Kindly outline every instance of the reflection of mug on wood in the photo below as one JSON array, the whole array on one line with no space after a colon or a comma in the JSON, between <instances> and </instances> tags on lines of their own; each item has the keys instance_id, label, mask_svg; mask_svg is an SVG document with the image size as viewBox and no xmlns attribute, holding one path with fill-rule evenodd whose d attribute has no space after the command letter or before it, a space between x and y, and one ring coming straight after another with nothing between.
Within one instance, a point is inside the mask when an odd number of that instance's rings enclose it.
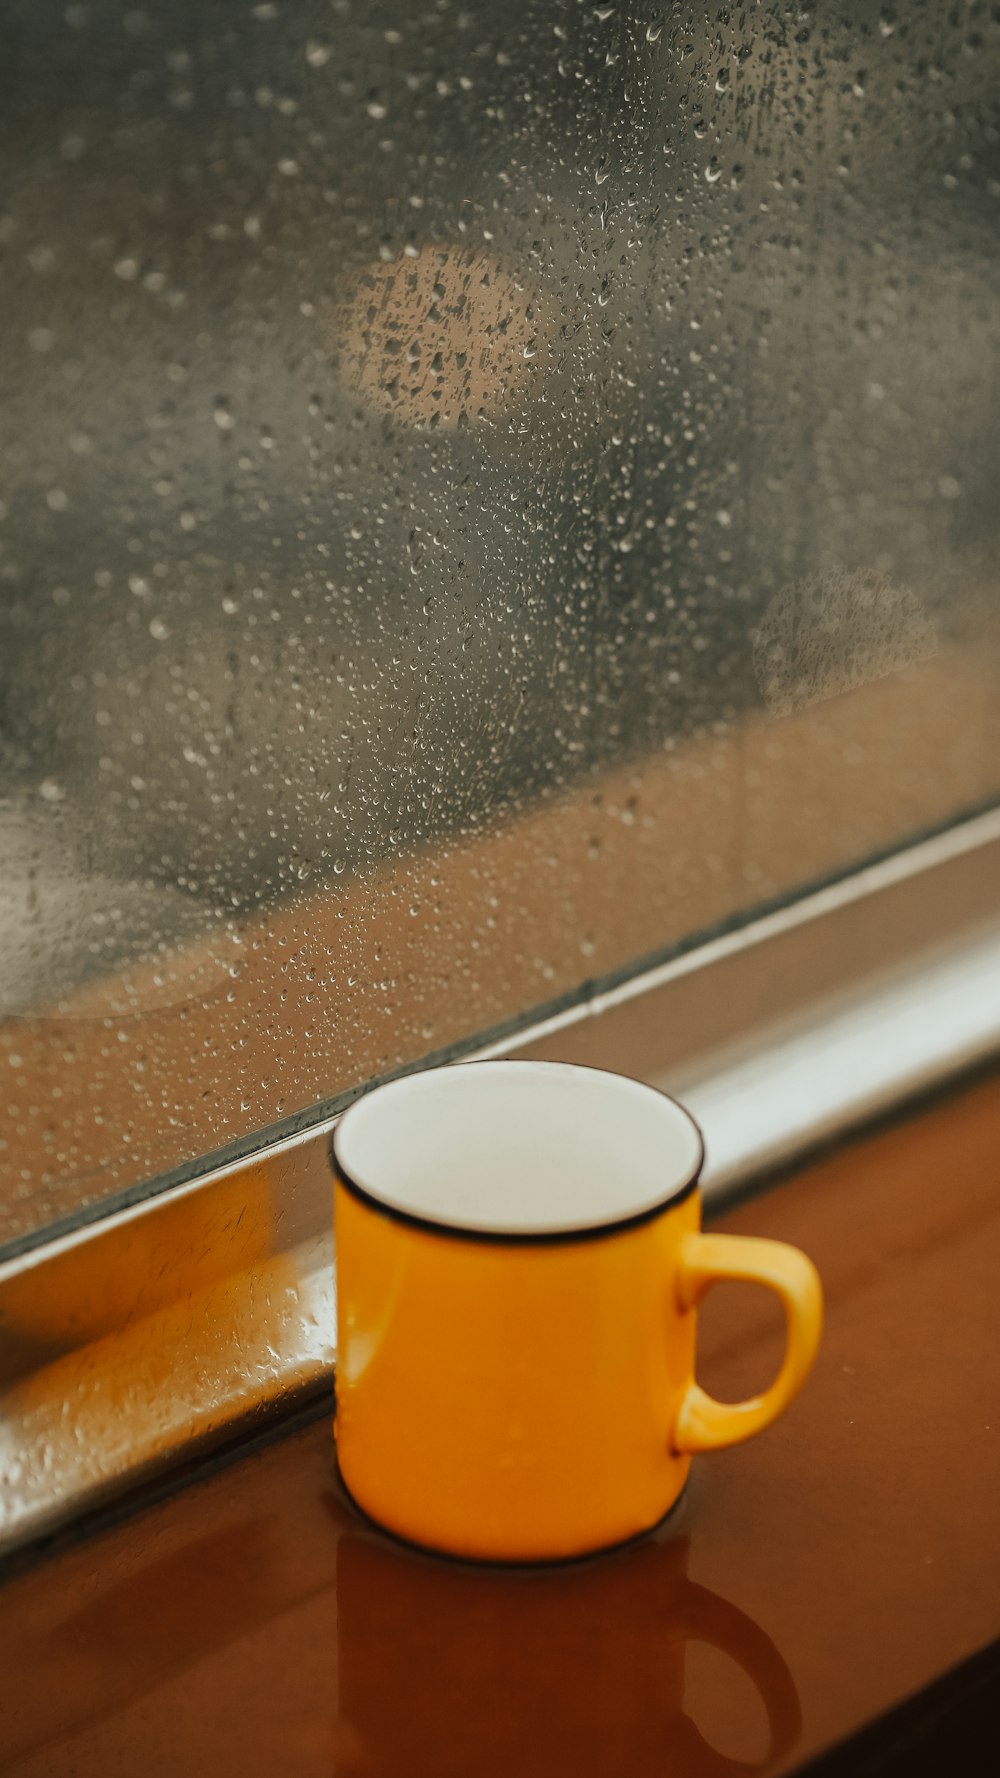
<instances>
[{"instance_id":1,"label":"reflection of mug on wood","mask_svg":"<svg viewBox=\"0 0 1000 1778\"><path fill-rule=\"evenodd\" d=\"M685 1483L691 1454L738 1442L767 1426L789 1403L812 1366L821 1326L821 1288L810 1261L783 1243L699 1233L698 1179L704 1151L696 1124L674 1100L625 1077L560 1063L471 1063L413 1075L380 1088L347 1111L333 1137L338 1288L337 1452L344 1481L359 1505L382 1525L413 1542L471 1557L516 1561L566 1557L612 1545L650 1528L670 1509ZM732 1406L712 1400L694 1380L695 1308L713 1281L751 1279L776 1291L786 1310L788 1344L778 1377L761 1396Z\"/></svg>"},{"instance_id":2,"label":"reflection of mug on wood","mask_svg":"<svg viewBox=\"0 0 1000 1778\"><path fill-rule=\"evenodd\" d=\"M366 1535L345 1534L337 1547L339 1718L337 1768L347 1778L412 1778L419 1772L439 1778L614 1778L620 1774L684 1772L688 1778L724 1778L769 1767L793 1748L800 1731L799 1701L793 1679L773 1642L746 1613L686 1577L687 1539L638 1544L599 1564L512 1571L440 1564ZM712 1725L699 1729L684 1712L685 1644L704 1642L728 1655L748 1675L767 1712L769 1746L760 1762L730 1758L711 1747Z\"/></svg>"}]
</instances>

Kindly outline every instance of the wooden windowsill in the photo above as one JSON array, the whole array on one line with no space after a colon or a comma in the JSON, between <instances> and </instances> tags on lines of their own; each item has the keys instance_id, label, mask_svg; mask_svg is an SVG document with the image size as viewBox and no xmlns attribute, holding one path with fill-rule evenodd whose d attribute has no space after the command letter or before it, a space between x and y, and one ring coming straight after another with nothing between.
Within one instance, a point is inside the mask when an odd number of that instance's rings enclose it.
<instances>
[{"instance_id":1,"label":"wooden windowsill","mask_svg":"<svg viewBox=\"0 0 1000 1778\"><path fill-rule=\"evenodd\" d=\"M724 1773L731 1759L763 1773L798 1767L870 1723L1000 1636L1000 1433L994 1311L1000 1260L1000 1078L995 1077L830 1157L722 1217L718 1226L793 1240L814 1255L824 1279L829 1314L820 1364L799 1401L779 1426L754 1443L699 1462L682 1506L654 1537L618 1555L539 1576L488 1574L404 1552L359 1521L337 1488L328 1415L10 1577L0 1593L0 1766L20 1778L134 1778L202 1772L380 1778L540 1772L598 1778ZM741 1396L769 1373L780 1335L766 1302L737 1288L715 1292L701 1321L700 1375L719 1395ZM485 1717L492 1673L506 1678L503 1721ZM595 1611L608 1632L597 1646L573 1629ZM545 1630L544 1672L517 1658ZM770 1732L755 1684L770 1693Z\"/></svg>"}]
</instances>

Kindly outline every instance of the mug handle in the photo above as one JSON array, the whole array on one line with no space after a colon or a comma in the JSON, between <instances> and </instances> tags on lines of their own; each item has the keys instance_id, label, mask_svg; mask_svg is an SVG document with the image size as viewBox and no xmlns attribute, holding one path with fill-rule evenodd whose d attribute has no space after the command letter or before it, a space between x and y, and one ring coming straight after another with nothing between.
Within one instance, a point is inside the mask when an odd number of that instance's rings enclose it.
<instances>
[{"instance_id":1,"label":"mug handle","mask_svg":"<svg viewBox=\"0 0 1000 1778\"><path fill-rule=\"evenodd\" d=\"M677 1453L702 1452L740 1443L764 1429L786 1409L802 1385L814 1361L822 1328L822 1290L815 1266L801 1251L787 1244L760 1238L696 1232L684 1236L678 1260L677 1289L681 1309L694 1310L714 1283L727 1279L759 1283L774 1291L782 1301L786 1319L786 1350L776 1381L762 1394L735 1404L723 1403L710 1396L692 1378L682 1400L671 1440Z\"/></svg>"}]
</instances>

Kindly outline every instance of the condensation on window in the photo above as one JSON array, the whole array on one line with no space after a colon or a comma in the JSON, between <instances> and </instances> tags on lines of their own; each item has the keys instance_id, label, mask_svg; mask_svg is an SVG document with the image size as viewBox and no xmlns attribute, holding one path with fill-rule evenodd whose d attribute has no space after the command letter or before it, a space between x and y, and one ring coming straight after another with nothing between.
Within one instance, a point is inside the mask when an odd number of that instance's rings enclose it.
<instances>
[{"instance_id":1,"label":"condensation on window","mask_svg":"<svg viewBox=\"0 0 1000 1778\"><path fill-rule=\"evenodd\" d=\"M375 1075L511 1024L987 804L998 795L997 467L998 22L987 5L763 4L736 10L542 0L126 5L15 5L0 74L3 153L0 516L0 1231L16 1236L274 1126Z\"/></svg>"}]
</instances>

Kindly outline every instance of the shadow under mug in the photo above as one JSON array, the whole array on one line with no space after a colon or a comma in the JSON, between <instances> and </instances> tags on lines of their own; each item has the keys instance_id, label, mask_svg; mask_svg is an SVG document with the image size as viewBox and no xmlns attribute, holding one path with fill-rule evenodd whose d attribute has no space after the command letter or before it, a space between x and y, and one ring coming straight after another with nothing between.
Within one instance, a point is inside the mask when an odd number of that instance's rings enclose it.
<instances>
[{"instance_id":1,"label":"shadow under mug","mask_svg":"<svg viewBox=\"0 0 1000 1778\"><path fill-rule=\"evenodd\" d=\"M651 1528L668 1512L684 1486L692 1454L736 1443L763 1429L787 1407L813 1364L823 1316L819 1279L810 1261L794 1248L772 1241L700 1232L701 1135L688 1113L668 1096L622 1075L556 1063L504 1061L462 1064L414 1074L378 1088L351 1106L332 1134L338 1305L337 1444L341 1476L354 1501L375 1521L410 1542L473 1559L524 1562L569 1558L615 1545ZM762 1395L736 1404L719 1403L694 1378L696 1307L719 1279L755 1280L778 1294L786 1313L786 1350L777 1378Z\"/></svg>"},{"instance_id":2,"label":"shadow under mug","mask_svg":"<svg viewBox=\"0 0 1000 1778\"><path fill-rule=\"evenodd\" d=\"M728 1778L769 1768L795 1746L802 1728L798 1694L787 1665L772 1640L745 1612L687 1577L688 1539L675 1537L643 1542L598 1563L515 1571L438 1563L364 1533L342 1533L337 1551L338 1669L337 1772L349 1778L410 1778L425 1771L441 1778L627 1778L646 1773L684 1772L686 1778ZM703 1729L685 1711L685 1654L691 1641L717 1648L749 1678L767 1714L767 1747L757 1760L734 1758L712 1746L713 1734L732 1745L735 1715L737 1748L747 1727L729 1680L710 1686L700 1705Z\"/></svg>"}]
</instances>

